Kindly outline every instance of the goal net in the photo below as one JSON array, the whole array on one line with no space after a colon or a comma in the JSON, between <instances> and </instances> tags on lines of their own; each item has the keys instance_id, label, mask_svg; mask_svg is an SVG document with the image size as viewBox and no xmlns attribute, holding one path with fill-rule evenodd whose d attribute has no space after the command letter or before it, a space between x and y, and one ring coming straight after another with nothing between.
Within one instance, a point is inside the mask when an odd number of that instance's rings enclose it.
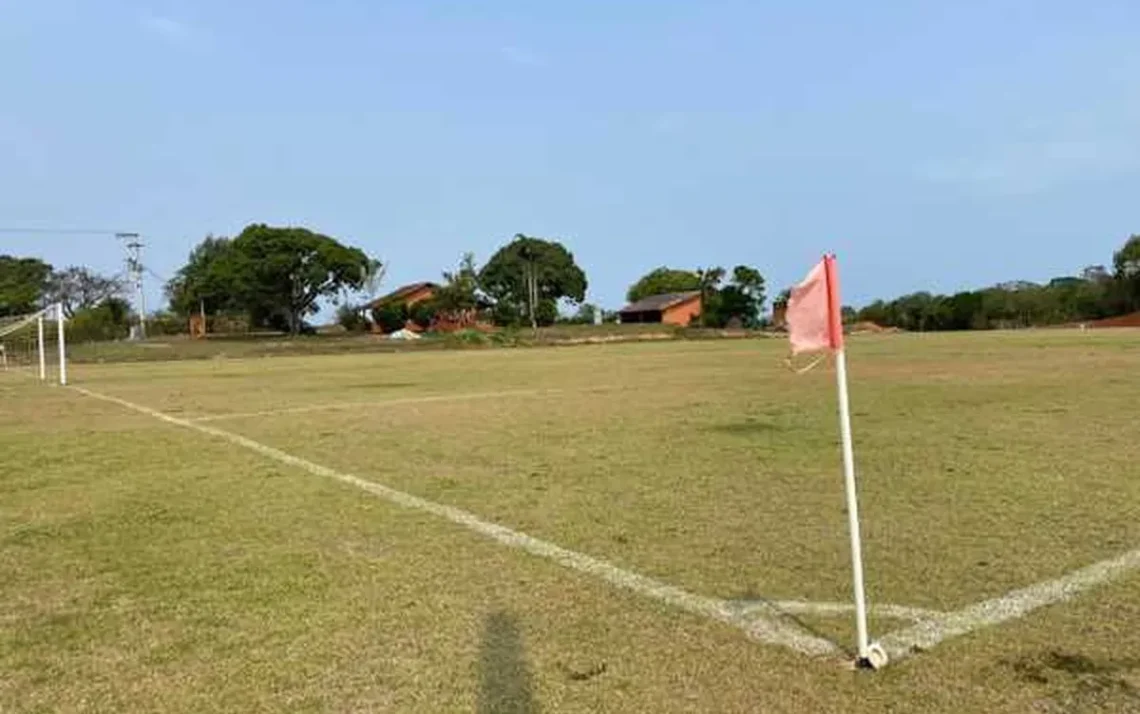
<instances>
[{"instance_id":1,"label":"goal net","mask_svg":"<svg viewBox=\"0 0 1140 714\"><path fill-rule=\"evenodd\" d=\"M0 318L0 376L22 375L50 383L67 384L66 342L62 310L59 305L53 305L43 310L26 315Z\"/></svg>"}]
</instances>

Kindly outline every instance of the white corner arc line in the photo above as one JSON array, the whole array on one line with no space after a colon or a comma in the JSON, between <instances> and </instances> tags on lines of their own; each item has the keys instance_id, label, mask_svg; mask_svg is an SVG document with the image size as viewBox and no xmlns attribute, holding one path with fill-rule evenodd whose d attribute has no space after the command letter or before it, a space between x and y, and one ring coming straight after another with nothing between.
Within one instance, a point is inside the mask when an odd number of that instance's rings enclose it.
<instances>
[{"instance_id":1,"label":"white corner arc line","mask_svg":"<svg viewBox=\"0 0 1140 714\"><path fill-rule=\"evenodd\" d=\"M76 387L71 388L89 397L112 403L170 424L194 430L232 443L284 464L298 468L309 473L349 484L401 506L430 513L503 544L555 562L570 570L592 575L612 585L691 613L712 619L742 630L751 638L767 644L780 645L809 656L825 656L839 654L840 650L834 643L810 633L771 608L746 618L725 601L693 594L649 577L622 569L610 563L481 519L466 511L441 504L311 462L240 435L173 416L115 397Z\"/></svg>"},{"instance_id":2,"label":"white corner arc line","mask_svg":"<svg viewBox=\"0 0 1140 714\"><path fill-rule=\"evenodd\" d=\"M1061 577L1012 591L1002 596L977 603L957 611L943 614L885 636L878 642L886 651L893 662L917 652L930 648L945 640L967 634L980 629L1020 618L1039 608L1068 600L1094 587L1122 577L1140 568L1140 548L1071 572Z\"/></svg>"}]
</instances>

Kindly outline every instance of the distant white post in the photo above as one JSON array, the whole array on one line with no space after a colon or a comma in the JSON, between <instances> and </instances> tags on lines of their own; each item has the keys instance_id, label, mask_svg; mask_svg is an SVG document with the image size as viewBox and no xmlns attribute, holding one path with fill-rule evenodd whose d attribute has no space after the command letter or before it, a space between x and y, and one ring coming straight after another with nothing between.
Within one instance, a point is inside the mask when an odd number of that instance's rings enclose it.
<instances>
[{"instance_id":1,"label":"distant white post","mask_svg":"<svg viewBox=\"0 0 1140 714\"><path fill-rule=\"evenodd\" d=\"M66 353L65 330L65 318L63 305L60 303L56 305L57 313L57 321L59 356L59 374L60 384L66 386L67 384L67 364Z\"/></svg>"},{"instance_id":2,"label":"distant white post","mask_svg":"<svg viewBox=\"0 0 1140 714\"><path fill-rule=\"evenodd\" d=\"M46 361L45 334L44 315L42 312L37 318L37 324L39 371L39 377L41 381L46 381Z\"/></svg>"}]
</instances>

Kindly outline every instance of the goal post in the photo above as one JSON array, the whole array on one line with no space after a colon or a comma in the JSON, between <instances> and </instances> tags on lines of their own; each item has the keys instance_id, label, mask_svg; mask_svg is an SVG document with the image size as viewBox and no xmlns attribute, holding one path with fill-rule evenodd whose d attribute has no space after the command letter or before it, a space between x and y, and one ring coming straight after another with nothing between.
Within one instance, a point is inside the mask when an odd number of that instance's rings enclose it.
<instances>
[{"instance_id":1,"label":"goal post","mask_svg":"<svg viewBox=\"0 0 1140 714\"><path fill-rule=\"evenodd\" d=\"M66 320L62 305L57 303L34 313L0 319L0 374L22 374L42 381L66 385L68 380L67 369Z\"/></svg>"}]
</instances>

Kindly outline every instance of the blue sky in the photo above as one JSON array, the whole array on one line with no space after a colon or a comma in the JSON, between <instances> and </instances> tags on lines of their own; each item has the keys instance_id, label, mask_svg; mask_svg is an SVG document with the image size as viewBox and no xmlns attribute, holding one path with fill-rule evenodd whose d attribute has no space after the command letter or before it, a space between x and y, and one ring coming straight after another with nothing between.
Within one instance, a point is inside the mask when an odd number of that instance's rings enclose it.
<instances>
[{"instance_id":1,"label":"blue sky","mask_svg":"<svg viewBox=\"0 0 1140 714\"><path fill-rule=\"evenodd\" d=\"M205 233L233 235L249 222L304 225L358 245L391 265L386 287L437 276L467 249L483 260L516 232L564 240L589 275L589 299L617 308L628 285L651 267L753 263L768 277L772 293L800 278L825 249L839 252L847 301L856 304L917 289L948 291L1011 279L1043 280L1111 259L1111 251L1140 226L1136 208L1140 187L1140 3L1125 0L940 2L580 0L565 3L301 0L0 0L0 227L91 227L139 231L148 243L147 263L156 273L168 277ZM0 234L0 252L42 255L55 264L83 263L110 272L121 269L121 250L112 238Z\"/></svg>"}]
</instances>

